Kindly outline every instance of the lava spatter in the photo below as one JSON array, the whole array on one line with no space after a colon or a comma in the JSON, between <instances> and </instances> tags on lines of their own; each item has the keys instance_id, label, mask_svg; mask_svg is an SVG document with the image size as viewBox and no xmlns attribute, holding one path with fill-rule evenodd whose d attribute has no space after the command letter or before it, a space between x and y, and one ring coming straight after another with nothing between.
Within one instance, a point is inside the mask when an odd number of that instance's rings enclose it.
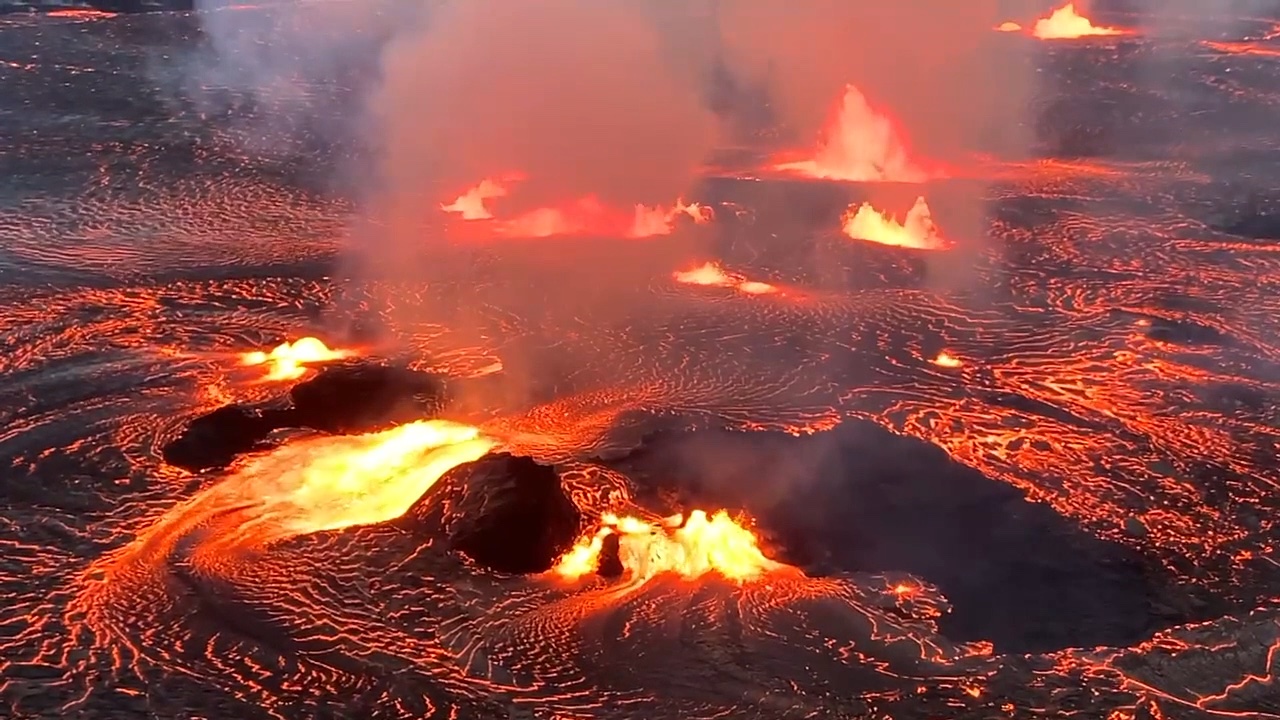
<instances>
[{"instance_id":1,"label":"lava spatter","mask_svg":"<svg viewBox=\"0 0 1280 720\"><path fill-rule=\"evenodd\" d=\"M273 381L294 380L303 376L311 366L345 359L355 356L354 351L345 349L331 349L320 339L313 337L304 337L295 341L281 343L268 352L254 351L244 353L241 357L241 363L246 366L267 366L268 371L264 380Z\"/></svg>"},{"instance_id":2,"label":"lava spatter","mask_svg":"<svg viewBox=\"0 0 1280 720\"><path fill-rule=\"evenodd\" d=\"M726 271L718 264L709 261L690 269L676 272L671 276L678 283L708 287L729 288L748 295L768 295L781 292L777 286L760 281L749 280L737 274Z\"/></svg>"},{"instance_id":3,"label":"lava spatter","mask_svg":"<svg viewBox=\"0 0 1280 720\"><path fill-rule=\"evenodd\" d=\"M601 520L601 528L580 542L558 562L552 572L573 580L599 568L605 540L611 536L617 538L619 561L627 580L642 583L662 574L670 573L685 579L696 579L710 573L735 581L751 580L771 571L781 570L784 566L764 556L753 533L735 521L723 510L710 515L703 510L693 510L686 517L682 514L664 518L657 522L648 522L632 516L618 516L607 512Z\"/></svg>"},{"instance_id":4,"label":"lava spatter","mask_svg":"<svg viewBox=\"0 0 1280 720\"><path fill-rule=\"evenodd\" d=\"M943 238L933 220L931 212L923 197L919 197L907 212L905 218L900 221L877 210L868 202L848 209L841 220L844 234L853 239L873 242L890 246L921 250L944 250L952 244Z\"/></svg>"},{"instance_id":5,"label":"lava spatter","mask_svg":"<svg viewBox=\"0 0 1280 720\"><path fill-rule=\"evenodd\" d=\"M710 207L696 203L687 203L681 198L670 205L653 205L635 204L630 210L608 205L594 195L585 195L550 205L526 210L512 215L494 214L487 201L508 197L512 192L511 187L525 180L524 174L510 173L499 178L487 178L449 203L441 205L442 211L457 215L462 221L472 221L467 237L544 238L562 236L593 236L643 238L666 235L673 232L680 221L704 224L714 219L714 213Z\"/></svg>"},{"instance_id":6,"label":"lava spatter","mask_svg":"<svg viewBox=\"0 0 1280 720\"><path fill-rule=\"evenodd\" d=\"M1037 20L1031 29L1032 36L1045 40L1075 39L1086 37L1123 35L1128 32L1118 28L1096 26L1087 18L1078 13L1073 2L1069 2L1053 11L1049 16Z\"/></svg>"},{"instance_id":7,"label":"lava spatter","mask_svg":"<svg viewBox=\"0 0 1280 720\"><path fill-rule=\"evenodd\" d=\"M858 182L922 183L934 175L921 166L912 155L900 127L885 111L873 105L859 89L850 84L845 90L831 119L825 128L817 148L809 158L790 160L778 160L771 168L786 173L822 179Z\"/></svg>"}]
</instances>

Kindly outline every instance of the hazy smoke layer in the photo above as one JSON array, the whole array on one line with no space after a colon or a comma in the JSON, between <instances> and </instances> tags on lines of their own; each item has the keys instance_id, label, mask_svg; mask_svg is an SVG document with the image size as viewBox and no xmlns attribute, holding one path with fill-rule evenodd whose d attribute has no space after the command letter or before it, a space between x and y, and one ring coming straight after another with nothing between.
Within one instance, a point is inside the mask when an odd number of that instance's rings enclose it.
<instances>
[{"instance_id":1,"label":"hazy smoke layer","mask_svg":"<svg viewBox=\"0 0 1280 720\"><path fill-rule=\"evenodd\" d=\"M635 203L668 203L687 188L711 141L712 117L701 102L696 84L678 75L664 58L656 29L632 4L615 0L545 0L535 3L500 0L467 0L437 7L421 30L396 38L384 56L384 83L373 102L384 140L384 183L394 192L425 190L432 185L457 193L485 178L517 171L527 177L515 202L543 204L587 194L627 207Z\"/></svg>"}]
</instances>

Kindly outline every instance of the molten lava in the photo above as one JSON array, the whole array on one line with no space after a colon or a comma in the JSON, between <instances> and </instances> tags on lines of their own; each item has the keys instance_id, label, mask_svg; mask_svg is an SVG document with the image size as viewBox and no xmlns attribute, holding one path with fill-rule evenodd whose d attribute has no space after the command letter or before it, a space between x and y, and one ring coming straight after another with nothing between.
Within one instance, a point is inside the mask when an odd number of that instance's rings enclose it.
<instances>
[{"instance_id":1,"label":"molten lava","mask_svg":"<svg viewBox=\"0 0 1280 720\"><path fill-rule=\"evenodd\" d=\"M1038 19L1032 29L1032 36L1041 39L1072 39L1090 36L1106 36L1126 34L1126 31L1118 28L1094 26L1091 21L1076 12L1073 1L1054 11L1046 18Z\"/></svg>"},{"instance_id":2,"label":"molten lava","mask_svg":"<svg viewBox=\"0 0 1280 720\"><path fill-rule=\"evenodd\" d=\"M869 241L891 246L924 250L941 250L950 247L950 243L941 237L932 219L931 212L923 197L918 197L902 222L877 210L868 203L864 203L855 209L852 205L843 216L843 232L850 238Z\"/></svg>"},{"instance_id":3,"label":"molten lava","mask_svg":"<svg viewBox=\"0 0 1280 720\"><path fill-rule=\"evenodd\" d=\"M686 517L678 514L653 523L629 516L603 515L599 531L582 540L558 562L553 571L566 579L576 579L597 569L606 538L613 534L619 540L619 557L625 574L631 582L642 583L658 575L668 573L690 580L714 573L734 581L752 580L765 573L790 567L764 557L754 533L734 521L723 509L711 516L701 510L694 510Z\"/></svg>"},{"instance_id":4,"label":"molten lava","mask_svg":"<svg viewBox=\"0 0 1280 720\"><path fill-rule=\"evenodd\" d=\"M1006 21L997 26L996 30L1000 32L1018 32L1023 29L1021 25L1015 22L1010 21Z\"/></svg>"},{"instance_id":5,"label":"molten lava","mask_svg":"<svg viewBox=\"0 0 1280 720\"><path fill-rule=\"evenodd\" d=\"M726 271L717 264L712 262L707 262L702 265L689 270L675 272L672 276L675 281L680 283L714 287L730 288L746 294L756 295L777 293L779 289L775 286L767 283L747 280L743 276Z\"/></svg>"},{"instance_id":6,"label":"molten lava","mask_svg":"<svg viewBox=\"0 0 1280 720\"><path fill-rule=\"evenodd\" d=\"M893 120L881 110L872 106L868 100L856 87L848 85L835 114L823 133L823 137L813 158L774 164L776 170L822 179L861 182L888 182L921 183L931 176L913 160L900 131Z\"/></svg>"},{"instance_id":7,"label":"molten lava","mask_svg":"<svg viewBox=\"0 0 1280 720\"><path fill-rule=\"evenodd\" d=\"M246 520L240 532L227 539L266 541L387 521L401 516L449 470L485 456L497 443L480 432L478 428L443 420L413 422L389 430L364 435L321 437L292 442L249 461L210 493L221 498L220 506L247 505Z\"/></svg>"},{"instance_id":8,"label":"molten lava","mask_svg":"<svg viewBox=\"0 0 1280 720\"><path fill-rule=\"evenodd\" d=\"M957 368L963 366L963 362L959 359L944 351L938 354L931 362L939 367L950 368Z\"/></svg>"},{"instance_id":9,"label":"molten lava","mask_svg":"<svg viewBox=\"0 0 1280 720\"><path fill-rule=\"evenodd\" d=\"M495 220L489 227L494 234L506 237L540 238L556 236L595 235L640 238L670 234L681 217L687 217L700 224L711 221L714 216L710 208L695 203L687 204L681 198L670 206L651 206L636 204L630 211L606 205L593 195L587 195L550 206L539 207L506 219L497 219L486 201L509 196L509 186L524 179L523 175L512 173L499 179L487 178L449 203L440 206L443 211L456 214L466 221Z\"/></svg>"},{"instance_id":10,"label":"molten lava","mask_svg":"<svg viewBox=\"0 0 1280 720\"><path fill-rule=\"evenodd\" d=\"M255 351L242 354L242 364L247 366L268 365L267 380L274 381L292 380L301 377L308 369L307 365L336 361L350 357L355 354L351 350L331 349L322 341L314 337L305 337L292 342L286 342L277 346L269 352Z\"/></svg>"}]
</instances>

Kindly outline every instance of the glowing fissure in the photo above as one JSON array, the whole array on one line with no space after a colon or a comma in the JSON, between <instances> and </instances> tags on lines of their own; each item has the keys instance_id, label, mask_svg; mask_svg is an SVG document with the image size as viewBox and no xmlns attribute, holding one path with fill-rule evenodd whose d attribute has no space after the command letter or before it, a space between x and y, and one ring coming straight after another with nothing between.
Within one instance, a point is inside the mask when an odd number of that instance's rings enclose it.
<instances>
[{"instance_id":1,"label":"glowing fissure","mask_svg":"<svg viewBox=\"0 0 1280 720\"><path fill-rule=\"evenodd\" d=\"M329 348L324 342L314 337L304 337L292 342L285 342L273 348L270 352L256 351L245 353L241 356L242 364L246 366L266 365L268 370L265 380L280 381L296 379L307 373L308 365L336 361L351 357L356 354L350 350Z\"/></svg>"},{"instance_id":2,"label":"glowing fissure","mask_svg":"<svg viewBox=\"0 0 1280 720\"><path fill-rule=\"evenodd\" d=\"M822 139L813 157L805 160L777 163L773 169L815 178L855 182L888 182L919 183L928 180L930 175L913 160L901 132L890 117L872 104L856 87L849 85L845 90L836 113L824 131Z\"/></svg>"},{"instance_id":3,"label":"glowing fissure","mask_svg":"<svg viewBox=\"0 0 1280 720\"><path fill-rule=\"evenodd\" d=\"M593 534L579 541L553 568L553 572L566 579L576 579L597 570L606 539L613 534L619 543L619 558L626 577L630 582L641 583L662 574L671 574L690 581L712 573L736 581L752 580L765 573L791 567L767 558L758 546L758 540L752 532L735 521L723 509L710 516L704 510L693 510L687 515L679 514L652 523L632 516L619 516L607 513L602 517L600 528Z\"/></svg>"},{"instance_id":4,"label":"glowing fissure","mask_svg":"<svg viewBox=\"0 0 1280 720\"><path fill-rule=\"evenodd\" d=\"M842 227L844 234L853 239L863 240L891 246L925 250L938 250L948 248L951 244L942 238L932 218L931 212L923 197L919 197L907 213L905 219L900 222L894 217L877 210L867 202L856 207L850 206L842 218Z\"/></svg>"},{"instance_id":5,"label":"glowing fissure","mask_svg":"<svg viewBox=\"0 0 1280 720\"><path fill-rule=\"evenodd\" d=\"M710 208L696 203L685 203L682 197L670 206L637 204L630 210L608 206L594 195L586 195L550 206L536 208L509 218L497 218L487 201L509 196L509 186L523 179L523 174L512 173L500 178L487 178L460 195L450 203L440 205L443 211L454 214L467 221L493 220L488 226L495 236L537 238L557 236L588 235L620 236L630 238L642 238L671 234L680 218L685 217L698 224L709 222L715 217Z\"/></svg>"}]
</instances>

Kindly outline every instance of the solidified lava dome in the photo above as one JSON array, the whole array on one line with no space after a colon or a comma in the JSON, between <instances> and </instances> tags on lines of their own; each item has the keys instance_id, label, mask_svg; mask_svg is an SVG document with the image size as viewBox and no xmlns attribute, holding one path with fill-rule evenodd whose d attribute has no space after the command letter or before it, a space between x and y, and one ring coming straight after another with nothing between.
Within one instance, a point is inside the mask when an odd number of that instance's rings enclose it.
<instances>
[{"instance_id":1,"label":"solidified lava dome","mask_svg":"<svg viewBox=\"0 0 1280 720\"><path fill-rule=\"evenodd\" d=\"M160 3L0 13L0 609L0 716L15 718L375 718L379 719L1068 718L1118 720L1280 718L1280 292L1279 185L1280 7L1221 3L1025 3L914 1L874 4L819 0L352 2L234 4L196 1L194 13Z\"/></svg>"}]
</instances>

